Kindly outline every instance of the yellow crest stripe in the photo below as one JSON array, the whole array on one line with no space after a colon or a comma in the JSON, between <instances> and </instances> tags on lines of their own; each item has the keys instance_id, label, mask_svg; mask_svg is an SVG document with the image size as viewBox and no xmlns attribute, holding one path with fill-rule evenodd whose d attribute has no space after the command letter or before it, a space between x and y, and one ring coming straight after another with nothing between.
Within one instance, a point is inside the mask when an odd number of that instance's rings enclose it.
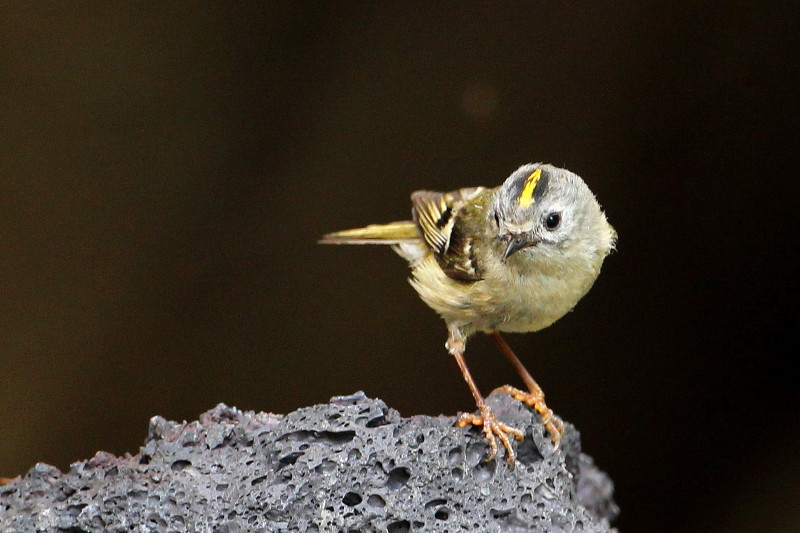
<instances>
[{"instance_id":1,"label":"yellow crest stripe","mask_svg":"<svg viewBox=\"0 0 800 533\"><path fill-rule=\"evenodd\" d=\"M528 208L533 201L533 195L536 187L541 177L541 169L536 169L525 180L522 191L518 199L519 204L523 207Z\"/></svg>"}]
</instances>

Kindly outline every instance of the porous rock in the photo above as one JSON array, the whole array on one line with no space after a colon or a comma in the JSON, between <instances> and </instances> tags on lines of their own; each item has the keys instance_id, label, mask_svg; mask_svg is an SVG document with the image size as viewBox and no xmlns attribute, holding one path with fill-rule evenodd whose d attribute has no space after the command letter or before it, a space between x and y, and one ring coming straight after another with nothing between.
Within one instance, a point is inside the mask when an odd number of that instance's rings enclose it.
<instances>
[{"instance_id":1,"label":"porous rock","mask_svg":"<svg viewBox=\"0 0 800 533\"><path fill-rule=\"evenodd\" d=\"M616 515L611 482L581 451L578 432L568 423L560 448L555 452L535 413L521 403L499 394L488 398L500 419L525 430L526 439L517 446L518 460L513 470L503 459L502 449L496 460L485 461L488 448L479 428L454 428L452 417L402 416L379 400L358 393L283 415L243 411L220 404L191 423L174 423L157 416L151 419L147 440L137 455L120 457L101 452L88 461L75 462L67 473L40 463L23 476L0 488L0 531L7 533L30 532L249 532L449 532L612 531L608 523Z\"/></svg>"}]
</instances>

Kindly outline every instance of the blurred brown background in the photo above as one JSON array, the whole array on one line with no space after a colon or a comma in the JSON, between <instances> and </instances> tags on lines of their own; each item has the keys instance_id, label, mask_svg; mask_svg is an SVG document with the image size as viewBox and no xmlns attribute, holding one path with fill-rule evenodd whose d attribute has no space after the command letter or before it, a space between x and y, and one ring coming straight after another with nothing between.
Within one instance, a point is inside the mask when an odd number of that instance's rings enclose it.
<instances>
[{"instance_id":1,"label":"blurred brown background","mask_svg":"<svg viewBox=\"0 0 800 533\"><path fill-rule=\"evenodd\" d=\"M63 468L100 450L136 453L152 415L191 420L220 401L246 409L285 412L363 388L406 414L453 414L472 407L472 399L444 345L445 327L404 282L407 268L389 249L320 247L314 241L323 232L408 217L410 191L498 184L520 164L542 160L567 167L585 177L620 233L619 252L609 258L597 285L574 312L543 333L508 338L547 392L550 406L581 430L585 449L616 481L622 531L798 531L800 490L798 395L789 355L796 355L798 272L798 22L787 7L703 1L655 7L647 3L441 3L434 7L326 2L150 4L4 2L0 15L0 476L18 475L40 460ZM475 338L466 355L484 391L517 378L488 339Z\"/></svg>"}]
</instances>

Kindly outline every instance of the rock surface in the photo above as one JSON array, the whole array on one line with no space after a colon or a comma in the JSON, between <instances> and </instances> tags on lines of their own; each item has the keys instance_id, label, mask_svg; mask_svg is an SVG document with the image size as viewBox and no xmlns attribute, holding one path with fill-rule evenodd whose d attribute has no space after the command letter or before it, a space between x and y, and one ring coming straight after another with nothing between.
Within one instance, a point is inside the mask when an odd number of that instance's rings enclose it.
<instances>
[{"instance_id":1,"label":"rock surface","mask_svg":"<svg viewBox=\"0 0 800 533\"><path fill-rule=\"evenodd\" d=\"M101 452L88 461L74 463L68 473L40 463L25 475L0 488L0 530L4 533L31 532L246 532L446 532L612 531L608 523L617 514L611 481L580 450L579 433L567 423L563 440L556 453L537 418L526 406L501 394L488 399L500 418L525 431L525 441L517 445L518 461L514 470L502 459L484 462L488 447L479 429L453 428L453 417L401 416L382 402L359 393L282 415L241 411L221 404L191 423L177 423L153 417L145 444L136 455L120 457Z\"/></svg>"}]
</instances>

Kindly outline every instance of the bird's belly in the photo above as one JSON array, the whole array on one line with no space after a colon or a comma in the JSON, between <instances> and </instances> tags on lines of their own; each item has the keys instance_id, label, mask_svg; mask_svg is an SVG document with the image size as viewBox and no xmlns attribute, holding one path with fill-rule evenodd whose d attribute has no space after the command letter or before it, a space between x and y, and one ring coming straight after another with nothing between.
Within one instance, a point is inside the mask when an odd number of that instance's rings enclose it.
<instances>
[{"instance_id":1,"label":"bird's belly","mask_svg":"<svg viewBox=\"0 0 800 533\"><path fill-rule=\"evenodd\" d=\"M490 332L496 330L507 332L533 332L547 327L570 311L588 291L596 278L596 271L577 272L573 270L569 275L564 275L563 269L552 269L548 272L540 268L534 276L529 272L520 272L515 276L505 276L501 278L487 277L479 281L466 283L449 278L441 270L433 257L429 256L416 265L411 282L421 298L449 324L459 327L466 332Z\"/></svg>"},{"instance_id":2,"label":"bird's belly","mask_svg":"<svg viewBox=\"0 0 800 533\"><path fill-rule=\"evenodd\" d=\"M540 278L535 284L527 281L501 289L505 296L489 299L490 306L486 309L487 313L478 313L488 317L494 317L490 320L477 320L474 325L476 330L487 331L498 330L506 332L532 332L546 328L563 316L572 309L583 294L577 293L560 279Z\"/></svg>"},{"instance_id":3,"label":"bird's belly","mask_svg":"<svg viewBox=\"0 0 800 533\"><path fill-rule=\"evenodd\" d=\"M577 302L588 290L588 286L569 284L561 277L541 275L534 278L528 276L499 280L489 278L471 283L464 283L448 278L439 269L427 265L417 269L411 283L424 301L448 323L472 332L481 331L530 332L540 330L550 325L572 309Z\"/></svg>"}]
</instances>

